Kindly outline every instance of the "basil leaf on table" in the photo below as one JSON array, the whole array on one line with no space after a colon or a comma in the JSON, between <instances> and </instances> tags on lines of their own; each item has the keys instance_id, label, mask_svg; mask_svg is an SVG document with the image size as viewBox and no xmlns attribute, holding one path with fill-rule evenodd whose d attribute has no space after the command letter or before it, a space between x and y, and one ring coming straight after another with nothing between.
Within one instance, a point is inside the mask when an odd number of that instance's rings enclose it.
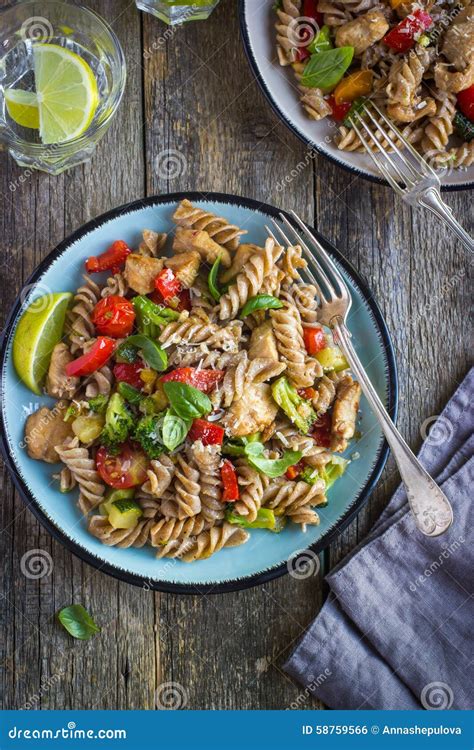
<instances>
[{"instance_id":1,"label":"basil leaf on table","mask_svg":"<svg viewBox=\"0 0 474 750\"><path fill-rule=\"evenodd\" d=\"M189 429L189 425L184 419L168 410L165 415L162 427L162 441L166 448L171 451L178 447L185 439Z\"/></svg>"},{"instance_id":2,"label":"basil leaf on table","mask_svg":"<svg viewBox=\"0 0 474 750\"><path fill-rule=\"evenodd\" d=\"M299 462L302 457L302 451L287 450L280 459L269 459L264 456L264 447L262 443L254 442L245 446L245 452L248 462L256 469L260 472L265 474L271 478L275 478L283 475L289 467Z\"/></svg>"},{"instance_id":3,"label":"basil leaf on table","mask_svg":"<svg viewBox=\"0 0 474 750\"><path fill-rule=\"evenodd\" d=\"M312 88L329 89L337 84L351 64L354 52L354 48L350 46L346 46L328 50L312 55L303 72L301 79L301 85Z\"/></svg>"},{"instance_id":4,"label":"basil leaf on table","mask_svg":"<svg viewBox=\"0 0 474 750\"><path fill-rule=\"evenodd\" d=\"M247 317L249 314L258 310L273 309L279 309L283 307L282 303L278 298L271 295L261 294L262 295L257 295L248 299L241 311L240 317Z\"/></svg>"},{"instance_id":5,"label":"basil leaf on table","mask_svg":"<svg viewBox=\"0 0 474 750\"><path fill-rule=\"evenodd\" d=\"M312 54L318 53L332 49L333 47L330 28L325 24L315 36L308 46L307 45L307 50Z\"/></svg>"},{"instance_id":6,"label":"basil leaf on table","mask_svg":"<svg viewBox=\"0 0 474 750\"><path fill-rule=\"evenodd\" d=\"M72 605L59 611L58 616L59 621L71 636L77 639L86 640L93 636L95 633L100 632L100 628L96 624L85 608L81 605Z\"/></svg>"},{"instance_id":7,"label":"basil leaf on table","mask_svg":"<svg viewBox=\"0 0 474 750\"><path fill-rule=\"evenodd\" d=\"M184 420L188 420L203 416L212 411L212 404L208 396L201 391L187 384L173 381L163 383L164 390L172 408L175 413Z\"/></svg>"},{"instance_id":8,"label":"basil leaf on table","mask_svg":"<svg viewBox=\"0 0 474 750\"><path fill-rule=\"evenodd\" d=\"M124 343L128 345L132 345L141 350L143 359L151 368L161 372L167 369L168 361L166 352L154 340L143 334L137 334L128 337ZM120 353L121 346L118 351Z\"/></svg>"},{"instance_id":9,"label":"basil leaf on table","mask_svg":"<svg viewBox=\"0 0 474 750\"><path fill-rule=\"evenodd\" d=\"M214 262L209 273L208 278L208 286L210 293L215 301L219 302L221 295L220 291L217 284L217 279L219 271L221 260L222 255L219 255Z\"/></svg>"}]
</instances>

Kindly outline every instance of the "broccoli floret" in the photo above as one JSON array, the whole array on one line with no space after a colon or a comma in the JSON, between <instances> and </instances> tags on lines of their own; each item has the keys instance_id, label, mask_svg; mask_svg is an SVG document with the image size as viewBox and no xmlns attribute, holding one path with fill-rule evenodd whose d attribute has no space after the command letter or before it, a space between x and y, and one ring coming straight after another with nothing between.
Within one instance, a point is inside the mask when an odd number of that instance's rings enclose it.
<instances>
[{"instance_id":1,"label":"broccoli floret","mask_svg":"<svg viewBox=\"0 0 474 750\"><path fill-rule=\"evenodd\" d=\"M117 448L121 444L126 441L133 426L133 418L127 407L123 398L119 393L114 393L111 397L107 406L105 417L105 425L100 436L100 443L112 450Z\"/></svg>"},{"instance_id":2,"label":"broccoli floret","mask_svg":"<svg viewBox=\"0 0 474 750\"><path fill-rule=\"evenodd\" d=\"M156 459L163 453L164 447L161 441L161 427L163 418L163 414L152 414L142 417L139 421L136 427L133 435L133 439L139 442L143 449L151 459Z\"/></svg>"},{"instance_id":3,"label":"broccoli floret","mask_svg":"<svg viewBox=\"0 0 474 750\"><path fill-rule=\"evenodd\" d=\"M300 397L296 389L295 389L284 376L277 379L272 386L272 393L273 397L276 402L289 418L303 434L308 434L312 425L317 420L317 415L308 401Z\"/></svg>"},{"instance_id":4,"label":"broccoli floret","mask_svg":"<svg viewBox=\"0 0 474 750\"><path fill-rule=\"evenodd\" d=\"M108 402L108 396L106 395L100 394L95 397L89 399L88 404L89 407L94 413L103 414L106 410Z\"/></svg>"}]
</instances>

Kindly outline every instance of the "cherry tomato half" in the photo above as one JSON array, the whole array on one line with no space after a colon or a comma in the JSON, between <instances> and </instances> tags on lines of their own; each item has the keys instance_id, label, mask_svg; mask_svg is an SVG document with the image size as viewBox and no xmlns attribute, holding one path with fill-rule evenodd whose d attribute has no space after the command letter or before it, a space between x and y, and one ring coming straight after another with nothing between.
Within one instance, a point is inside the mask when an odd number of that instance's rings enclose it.
<instances>
[{"instance_id":1,"label":"cherry tomato half","mask_svg":"<svg viewBox=\"0 0 474 750\"><path fill-rule=\"evenodd\" d=\"M97 331L101 334L110 336L116 338L122 338L127 336L131 333L135 319L135 311L132 303L124 297L116 295L112 295L99 301L95 306L91 315L92 321Z\"/></svg>"},{"instance_id":2,"label":"cherry tomato half","mask_svg":"<svg viewBox=\"0 0 474 750\"><path fill-rule=\"evenodd\" d=\"M100 447L96 455L96 462L97 470L103 481L108 485L117 489L125 489L142 484L147 478L148 459L142 451L128 443L124 443L121 447L120 452L114 456L106 447Z\"/></svg>"}]
</instances>

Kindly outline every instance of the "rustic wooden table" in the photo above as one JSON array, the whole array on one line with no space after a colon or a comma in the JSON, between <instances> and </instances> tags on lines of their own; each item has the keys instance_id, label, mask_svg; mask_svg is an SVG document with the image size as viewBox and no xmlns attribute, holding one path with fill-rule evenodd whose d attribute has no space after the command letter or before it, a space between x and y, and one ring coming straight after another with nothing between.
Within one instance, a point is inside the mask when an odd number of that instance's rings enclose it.
<instances>
[{"instance_id":1,"label":"rustic wooden table","mask_svg":"<svg viewBox=\"0 0 474 750\"><path fill-rule=\"evenodd\" d=\"M414 448L420 447L422 423L440 410L467 370L468 265L465 251L433 218L405 207L388 188L373 185L318 157L308 160L305 146L280 123L262 96L247 64L238 28L236 0L224 0L207 22L189 24L172 33L151 16L140 13L128 0L91 0L87 3L111 23L123 44L128 64L128 82L121 109L92 161L57 177L23 173L6 154L0 154L2 206L2 313L6 314L26 278L57 243L88 220L116 206L147 195L186 190L219 191L243 195L297 211L337 245L367 279L385 315L395 346L400 378L400 427ZM154 709L156 688L169 681L182 686L189 709L283 709L297 701L300 708L321 708L281 671L284 658L321 606L326 591L322 577L297 581L287 576L251 590L219 596L180 596L155 594L121 583L83 564L50 538L14 492L8 474L4 470L0 523L0 557L3 569L0 585L0 708L29 707L55 709ZM390 461L376 492L354 522L324 554L323 570L335 565L364 536L385 505L399 479ZM54 612L72 602L83 602L102 626L102 633L88 642L73 641L54 621ZM32 547L48 550L54 560L53 574L37 581L25 578L20 569L20 557ZM459 191L445 197L467 227L473 195ZM282 192L276 184L298 166L299 176ZM174 148L178 167L170 169L163 152Z\"/></svg>"}]
</instances>

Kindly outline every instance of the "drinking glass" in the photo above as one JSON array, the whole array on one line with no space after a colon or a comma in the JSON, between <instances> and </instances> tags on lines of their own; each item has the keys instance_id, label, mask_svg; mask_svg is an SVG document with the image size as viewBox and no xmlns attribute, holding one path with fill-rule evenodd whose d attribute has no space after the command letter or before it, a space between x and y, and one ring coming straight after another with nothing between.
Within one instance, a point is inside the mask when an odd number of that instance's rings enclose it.
<instances>
[{"instance_id":1,"label":"drinking glass","mask_svg":"<svg viewBox=\"0 0 474 750\"><path fill-rule=\"evenodd\" d=\"M15 160L20 166L56 174L90 159L98 142L106 132L117 110L124 90L126 78L126 66L123 52L117 37L107 23L94 12L83 7L59 0L25 0L0 12L0 140ZM5 91L9 89L34 90L33 48L35 44L50 44L59 45L79 55L90 68L97 82L98 104L91 121L86 130L76 137L58 143L42 144L38 129L18 125L9 115L5 99Z\"/></svg>"},{"instance_id":2,"label":"drinking glass","mask_svg":"<svg viewBox=\"0 0 474 750\"><path fill-rule=\"evenodd\" d=\"M139 9L152 14L169 25L177 25L187 21L198 20L204 20L208 18L213 10L217 5L220 0L136 0L136 4Z\"/></svg>"}]
</instances>

